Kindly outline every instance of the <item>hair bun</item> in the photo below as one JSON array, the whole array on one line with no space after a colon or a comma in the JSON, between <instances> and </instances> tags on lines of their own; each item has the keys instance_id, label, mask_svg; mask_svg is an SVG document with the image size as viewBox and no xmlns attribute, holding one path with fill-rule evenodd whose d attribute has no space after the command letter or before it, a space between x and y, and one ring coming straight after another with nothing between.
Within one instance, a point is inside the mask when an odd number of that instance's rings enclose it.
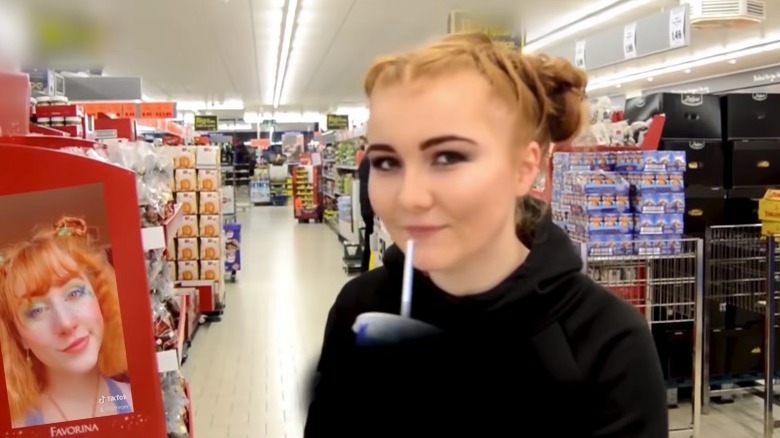
<instances>
[{"instance_id":1,"label":"hair bun","mask_svg":"<svg viewBox=\"0 0 780 438\"><path fill-rule=\"evenodd\" d=\"M551 104L551 108L547 115L547 128L551 142L561 142L569 140L576 136L585 125L588 120L588 114L586 98L587 77L586 73L565 59L543 55L529 55L533 60L536 73L545 90L545 93Z\"/></svg>"},{"instance_id":2,"label":"hair bun","mask_svg":"<svg viewBox=\"0 0 780 438\"><path fill-rule=\"evenodd\" d=\"M65 236L86 237L87 235L87 226L85 220L80 218L64 216L54 224L54 229L61 235Z\"/></svg>"}]
</instances>

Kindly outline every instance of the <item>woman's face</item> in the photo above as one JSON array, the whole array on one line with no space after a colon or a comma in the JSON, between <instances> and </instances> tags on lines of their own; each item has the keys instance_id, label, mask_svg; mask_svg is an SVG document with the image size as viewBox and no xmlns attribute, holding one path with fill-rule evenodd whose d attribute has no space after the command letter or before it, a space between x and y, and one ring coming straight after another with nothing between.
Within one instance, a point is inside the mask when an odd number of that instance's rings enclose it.
<instances>
[{"instance_id":1,"label":"woman's face","mask_svg":"<svg viewBox=\"0 0 780 438\"><path fill-rule=\"evenodd\" d=\"M97 366L98 355L103 341L104 324L101 310L93 288L85 277L74 277L59 287L51 287L47 293L39 297L32 297L20 310L20 323L18 328L23 346L50 371L69 374L89 372Z\"/></svg>"},{"instance_id":2,"label":"woman's face","mask_svg":"<svg viewBox=\"0 0 780 438\"><path fill-rule=\"evenodd\" d=\"M501 101L492 96L489 83L476 73L459 73L444 77L401 84L375 90L370 101L370 119L368 123L369 156L372 166L369 182L369 195L374 209L387 228L393 240L401 245L410 238L415 240L415 267L427 271L441 271L455 268L481 254L499 239L514 238L516 198L527 193L538 170L539 152L535 143L528 146L515 144L514 116Z\"/></svg>"}]
</instances>

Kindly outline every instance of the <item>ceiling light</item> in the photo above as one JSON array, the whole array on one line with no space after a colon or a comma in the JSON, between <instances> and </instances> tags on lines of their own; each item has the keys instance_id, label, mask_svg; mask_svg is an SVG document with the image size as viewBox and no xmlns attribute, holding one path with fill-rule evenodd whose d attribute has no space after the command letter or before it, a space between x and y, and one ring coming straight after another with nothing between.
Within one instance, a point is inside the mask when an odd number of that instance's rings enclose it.
<instances>
[{"instance_id":1,"label":"ceiling light","mask_svg":"<svg viewBox=\"0 0 780 438\"><path fill-rule=\"evenodd\" d=\"M730 64L736 64L737 60L736 62L736 59L732 59L727 62Z\"/></svg>"},{"instance_id":2,"label":"ceiling light","mask_svg":"<svg viewBox=\"0 0 780 438\"><path fill-rule=\"evenodd\" d=\"M605 88L611 88L618 83L624 83L644 79L663 74L678 72L698 67L754 55L771 51L780 50L780 34L768 35L764 40L751 40L738 45L731 45L732 49L714 48L707 52L696 56L692 60L687 56L678 58L677 62L673 60L644 67L638 67L621 74L615 74L593 79L589 82L588 91L592 91Z\"/></svg>"},{"instance_id":3,"label":"ceiling light","mask_svg":"<svg viewBox=\"0 0 780 438\"><path fill-rule=\"evenodd\" d=\"M685 68L684 73L687 74L691 73L691 69L686 69Z\"/></svg>"},{"instance_id":4,"label":"ceiling light","mask_svg":"<svg viewBox=\"0 0 780 438\"><path fill-rule=\"evenodd\" d=\"M654 79L653 77L648 77L647 80L648 81L652 82Z\"/></svg>"},{"instance_id":5,"label":"ceiling light","mask_svg":"<svg viewBox=\"0 0 780 438\"><path fill-rule=\"evenodd\" d=\"M652 3L653 0L629 0L615 6L594 10L589 17L587 13L586 16L561 26L560 30L553 32L535 40L528 42L523 49L524 52L534 52L577 34L598 27L635 9L648 4Z\"/></svg>"},{"instance_id":6,"label":"ceiling light","mask_svg":"<svg viewBox=\"0 0 780 438\"><path fill-rule=\"evenodd\" d=\"M617 84L616 87L616 88L620 88L623 86L621 84Z\"/></svg>"},{"instance_id":7,"label":"ceiling light","mask_svg":"<svg viewBox=\"0 0 780 438\"><path fill-rule=\"evenodd\" d=\"M277 62L277 66L274 89L274 95L273 104L274 108L278 108L281 97L289 58L290 49L292 44L294 27L298 5L300 0L288 0L285 15L285 19L281 43L281 48Z\"/></svg>"}]
</instances>

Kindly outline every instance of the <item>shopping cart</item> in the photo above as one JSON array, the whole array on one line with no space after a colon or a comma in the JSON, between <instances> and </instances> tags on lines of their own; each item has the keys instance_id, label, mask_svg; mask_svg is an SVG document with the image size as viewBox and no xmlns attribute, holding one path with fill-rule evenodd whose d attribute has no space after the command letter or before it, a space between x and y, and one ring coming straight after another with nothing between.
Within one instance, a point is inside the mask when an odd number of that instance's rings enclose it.
<instances>
[{"instance_id":1,"label":"shopping cart","mask_svg":"<svg viewBox=\"0 0 780 438\"><path fill-rule=\"evenodd\" d=\"M234 164L232 165L224 165L220 167L223 177L223 185L226 187L232 187L234 203L236 211L247 211L251 205L250 194L250 187L251 177L249 164Z\"/></svg>"},{"instance_id":2,"label":"shopping cart","mask_svg":"<svg viewBox=\"0 0 780 438\"><path fill-rule=\"evenodd\" d=\"M776 240L762 236L760 225L710 226L705 233L706 250L705 255L706 265L705 294L708 310L705 315L705 358L704 379L718 389L711 389L709 384L704 387L705 408L712 396L728 397L740 393L752 393L764 398L764 436L772 437L775 426L772 410L775 399L776 364L778 351L775 347L778 279L776 273L780 271L780 254Z\"/></svg>"},{"instance_id":3,"label":"shopping cart","mask_svg":"<svg viewBox=\"0 0 780 438\"><path fill-rule=\"evenodd\" d=\"M657 240L649 247L642 241L629 242L624 248L623 254L616 255L599 243L576 243L584 263L583 271L596 281L635 306L646 318L654 337L667 383L669 404L676 405L678 390L684 388L691 390L692 402L690 427L672 429L670 433L690 431L694 437L699 436L702 405L702 375L703 359L701 346L703 341L703 242L700 238L664 241L662 246ZM654 248L666 248L666 253L653 253Z\"/></svg>"}]
</instances>

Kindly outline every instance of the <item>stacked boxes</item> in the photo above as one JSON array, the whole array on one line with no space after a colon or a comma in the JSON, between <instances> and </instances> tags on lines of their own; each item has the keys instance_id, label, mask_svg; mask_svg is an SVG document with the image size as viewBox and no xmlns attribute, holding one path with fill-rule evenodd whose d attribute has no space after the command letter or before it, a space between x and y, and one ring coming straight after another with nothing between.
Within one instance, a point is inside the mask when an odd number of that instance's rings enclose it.
<instances>
[{"instance_id":1,"label":"stacked boxes","mask_svg":"<svg viewBox=\"0 0 780 438\"><path fill-rule=\"evenodd\" d=\"M211 146L183 146L176 148L174 161L175 169L173 185L176 193L176 201L181 207L184 217L176 239L175 264L178 280L221 280L224 265L223 256L221 207L222 201L220 193L221 175L218 169L219 148Z\"/></svg>"},{"instance_id":2,"label":"stacked boxes","mask_svg":"<svg viewBox=\"0 0 780 438\"><path fill-rule=\"evenodd\" d=\"M636 253L640 255L672 255L680 252L683 229L685 206L684 181L683 177L686 166L685 151L637 151L635 152L623 152L618 155L617 171L625 175L632 186L632 209L634 213L634 233L636 237Z\"/></svg>"},{"instance_id":3,"label":"stacked boxes","mask_svg":"<svg viewBox=\"0 0 780 438\"><path fill-rule=\"evenodd\" d=\"M573 240L588 243L589 255L673 254L679 251L684 215L683 171L686 165L684 152L672 151L643 151L617 152L584 152L556 153L553 157L553 197L551 201L553 220L568 232Z\"/></svg>"}]
</instances>

